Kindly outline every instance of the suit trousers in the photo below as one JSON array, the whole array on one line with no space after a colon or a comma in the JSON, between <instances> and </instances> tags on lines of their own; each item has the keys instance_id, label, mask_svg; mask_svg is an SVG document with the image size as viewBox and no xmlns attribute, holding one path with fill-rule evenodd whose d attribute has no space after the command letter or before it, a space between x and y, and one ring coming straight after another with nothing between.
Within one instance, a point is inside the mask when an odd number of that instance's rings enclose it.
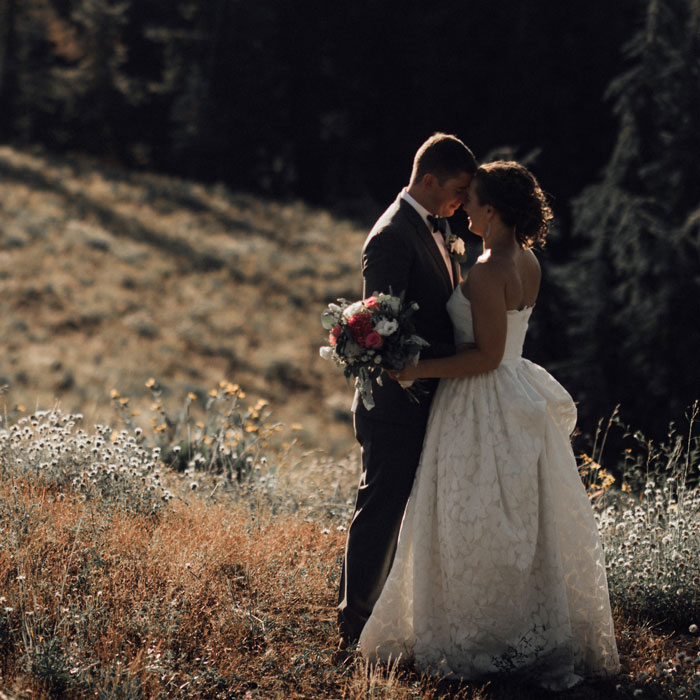
<instances>
[{"instance_id":1,"label":"suit trousers","mask_svg":"<svg viewBox=\"0 0 700 700\"><path fill-rule=\"evenodd\" d=\"M354 420L356 438L361 446L362 470L354 514L348 532L339 593L338 620L341 635L351 643L356 642L382 590L393 561L402 520L420 458L427 419L416 424L404 425L381 422L356 413Z\"/></svg>"}]
</instances>

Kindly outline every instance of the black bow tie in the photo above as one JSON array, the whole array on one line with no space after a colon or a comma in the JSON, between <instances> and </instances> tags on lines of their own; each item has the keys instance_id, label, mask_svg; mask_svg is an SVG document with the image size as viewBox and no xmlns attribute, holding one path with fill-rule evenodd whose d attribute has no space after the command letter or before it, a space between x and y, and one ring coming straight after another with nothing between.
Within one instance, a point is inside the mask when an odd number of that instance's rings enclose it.
<instances>
[{"instance_id":1,"label":"black bow tie","mask_svg":"<svg viewBox=\"0 0 700 700\"><path fill-rule=\"evenodd\" d=\"M431 231L434 233L439 232L444 236L447 229L447 225L446 220L442 217L436 217L431 215L427 215L427 219L431 227Z\"/></svg>"}]
</instances>

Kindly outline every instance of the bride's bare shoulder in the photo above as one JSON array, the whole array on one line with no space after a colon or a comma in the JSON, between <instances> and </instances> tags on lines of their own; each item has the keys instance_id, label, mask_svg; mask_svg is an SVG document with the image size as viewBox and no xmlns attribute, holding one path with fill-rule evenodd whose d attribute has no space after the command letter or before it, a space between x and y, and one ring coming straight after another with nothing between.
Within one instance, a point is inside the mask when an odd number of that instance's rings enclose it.
<instances>
[{"instance_id":1,"label":"bride's bare shoulder","mask_svg":"<svg viewBox=\"0 0 700 700\"><path fill-rule=\"evenodd\" d=\"M504 286L508 283L509 278L513 275L514 271L513 261L503 256L489 254L491 251L486 251L468 271L462 286L462 290L468 298L470 293L477 287L481 288L485 287Z\"/></svg>"},{"instance_id":2,"label":"bride's bare shoulder","mask_svg":"<svg viewBox=\"0 0 700 700\"><path fill-rule=\"evenodd\" d=\"M541 276L541 267L538 259L532 249L528 248L522 250L517 261L518 271L521 277L533 278L539 280Z\"/></svg>"}]
</instances>

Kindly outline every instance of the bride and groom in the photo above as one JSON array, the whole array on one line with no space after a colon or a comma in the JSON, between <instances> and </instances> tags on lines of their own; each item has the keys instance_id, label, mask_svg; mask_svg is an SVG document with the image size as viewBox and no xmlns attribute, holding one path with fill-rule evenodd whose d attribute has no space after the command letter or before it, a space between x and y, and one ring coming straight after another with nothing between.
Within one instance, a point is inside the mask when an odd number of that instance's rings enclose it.
<instances>
[{"instance_id":1,"label":"bride and groom","mask_svg":"<svg viewBox=\"0 0 700 700\"><path fill-rule=\"evenodd\" d=\"M349 527L340 586L338 613L341 651L356 645L369 661L403 659L422 671L458 678L473 679L504 671L513 672L555 690L573 686L583 676L615 673L619 664L608 595L603 552L591 506L580 479L569 439L577 414L570 395L542 368L522 358L522 346L540 285L540 268L531 247L543 243L552 213L533 174L518 163L499 161L478 167L470 150L455 136L435 133L416 153L410 183L373 227L362 252L363 297L379 292L403 292L407 302L417 302L416 332L430 342L417 365L394 374L396 380L420 379L422 392L415 403L395 380L374 387L375 407L369 412L355 396L353 407L356 438L361 446L362 470L354 515ZM464 280L443 239L444 221L462 205L468 214L470 231L483 238L484 252Z\"/></svg>"}]
</instances>

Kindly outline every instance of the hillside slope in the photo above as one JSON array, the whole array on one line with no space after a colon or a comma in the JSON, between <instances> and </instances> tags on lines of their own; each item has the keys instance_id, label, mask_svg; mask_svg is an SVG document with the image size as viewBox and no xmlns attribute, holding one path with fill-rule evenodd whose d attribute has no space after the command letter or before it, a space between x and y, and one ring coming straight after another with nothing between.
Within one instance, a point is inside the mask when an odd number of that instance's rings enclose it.
<instances>
[{"instance_id":1,"label":"hillside slope","mask_svg":"<svg viewBox=\"0 0 700 700\"><path fill-rule=\"evenodd\" d=\"M349 410L351 394L340 371L319 359L318 348L325 338L318 319L324 304L340 296L355 297L361 293L359 258L365 230L299 203L284 204L233 193L221 185L207 186L174 178L122 170L80 158L62 158L0 146L0 335L4 350L0 364L0 384L9 384L6 406L49 407L58 399L66 410L81 410L88 420L110 420L110 391L115 387L136 406L148 406L149 392L144 383L153 376L162 383L166 402L180 403L189 391L201 397L222 379L239 383L251 397L268 399L275 418L287 424L287 432L306 444L338 455L354 449Z\"/></svg>"}]
</instances>

